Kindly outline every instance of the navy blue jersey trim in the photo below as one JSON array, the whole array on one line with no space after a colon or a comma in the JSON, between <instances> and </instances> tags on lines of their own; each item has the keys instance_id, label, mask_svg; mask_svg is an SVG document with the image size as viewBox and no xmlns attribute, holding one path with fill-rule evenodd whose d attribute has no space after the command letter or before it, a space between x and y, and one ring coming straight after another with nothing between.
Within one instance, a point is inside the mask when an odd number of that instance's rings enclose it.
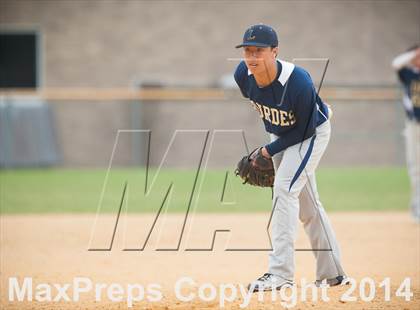
<instances>
[{"instance_id":1,"label":"navy blue jersey trim","mask_svg":"<svg viewBox=\"0 0 420 310\"><path fill-rule=\"evenodd\" d=\"M293 178L289 187L289 193L293 185L296 181L302 172L306 165L309 159L312 152L314 143L316 136L315 134L311 139L308 149L300 165Z\"/></svg>"}]
</instances>

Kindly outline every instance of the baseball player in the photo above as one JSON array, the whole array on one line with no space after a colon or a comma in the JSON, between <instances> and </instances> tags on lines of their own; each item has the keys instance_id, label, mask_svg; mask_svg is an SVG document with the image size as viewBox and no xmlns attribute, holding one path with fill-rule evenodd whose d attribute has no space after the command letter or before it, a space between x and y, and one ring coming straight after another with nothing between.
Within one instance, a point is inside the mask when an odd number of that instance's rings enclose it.
<instances>
[{"instance_id":1,"label":"baseball player","mask_svg":"<svg viewBox=\"0 0 420 310\"><path fill-rule=\"evenodd\" d=\"M272 142L262 147L257 155L272 159L275 169L272 224L271 232L273 249L269 255L269 271L248 286L252 291L278 289L284 285L293 283L294 273L294 244L298 218L303 224L316 259L316 285L325 280L331 286L343 283L345 276L340 260L339 247L331 225L319 198L316 182L315 171L330 139L330 110L317 94L310 76L305 70L289 62L278 59L278 39L274 29L267 25L259 24L246 29L242 43L235 48L243 48L244 60L237 66L234 76L243 96L249 99L263 121L266 130L270 136Z\"/></svg>"},{"instance_id":2,"label":"baseball player","mask_svg":"<svg viewBox=\"0 0 420 310\"><path fill-rule=\"evenodd\" d=\"M415 221L420 223L420 46L415 46L408 51L398 56L393 60L392 65L396 71L400 81L404 88L403 104L407 115L405 132L407 165L411 183L412 194L411 201L411 213Z\"/></svg>"}]
</instances>

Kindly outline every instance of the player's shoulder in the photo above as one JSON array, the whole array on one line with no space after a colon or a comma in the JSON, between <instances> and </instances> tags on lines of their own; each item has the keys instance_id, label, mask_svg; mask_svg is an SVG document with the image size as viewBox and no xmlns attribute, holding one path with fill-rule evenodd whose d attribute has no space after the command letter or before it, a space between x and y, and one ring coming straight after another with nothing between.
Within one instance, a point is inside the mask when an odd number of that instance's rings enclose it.
<instances>
[{"instance_id":1,"label":"player's shoulder","mask_svg":"<svg viewBox=\"0 0 420 310\"><path fill-rule=\"evenodd\" d=\"M303 68L292 63L281 61L282 67L282 71L287 70L285 71L290 71L289 77L287 81L288 85L288 90L292 92L299 93L302 89L306 89L311 90L313 86L313 83L309 73ZM279 79L281 83L281 73Z\"/></svg>"},{"instance_id":2,"label":"player's shoulder","mask_svg":"<svg viewBox=\"0 0 420 310\"><path fill-rule=\"evenodd\" d=\"M249 92L248 87L249 89L248 74L248 69L244 61L241 61L236 68L234 75L234 78L242 94L245 98L249 98Z\"/></svg>"},{"instance_id":3,"label":"player's shoulder","mask_svg":"<svg viewBox=\"0 0 420 310\"><path fill-rule=\"evenodd\" d=\"M291 75L290 79L292 83L303 85L312 85L312 80L309 73L303 68L295 65L295 67L292 74Z\"/></svg>"},{"instance_id":4,"label":"player's shoulder","mask_svg":"<svg viewBox=\"0 0 420 310\"><path fill-rule=\"evenodd\" d=\"M420 80L420 71L418 70L416 70L410 67L405 67L398 70L398 75L400 79L403 84L408 84L413 80Z\"/></svg>"},{"instance_id":5,"label":"player's shoulder","mask_svg":"<svg viewBox=\"0 0 420 310\"><path fill-rule=\"evenodd\" d=\"M242 84L242 82L248 75L248 69L244 61L241 61L238 65L235 70L234 77L236 81L238 84Z\"/></svg>"}]
</instances>

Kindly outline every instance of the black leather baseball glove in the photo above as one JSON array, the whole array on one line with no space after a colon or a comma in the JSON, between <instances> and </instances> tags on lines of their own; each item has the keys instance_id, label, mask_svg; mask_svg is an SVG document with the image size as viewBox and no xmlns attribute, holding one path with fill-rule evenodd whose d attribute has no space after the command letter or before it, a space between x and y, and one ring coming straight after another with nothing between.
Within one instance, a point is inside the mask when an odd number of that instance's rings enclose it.
<instances>
[{"instance_id":1,"label":"black leather baseball glove","mask_svg":"<svg viewBox=\"0 0 420 310\"><path fill-rule=\"evenodd\" d=\"M239 175L243 181L243 184L247 183L251 185L263 187L273 187L275 174L273 163L271 158L267 158L262 155L261 148L257 148L249 155L242 158L238 163L235 173L238 177Z\"/></svg>"}]
</instances>

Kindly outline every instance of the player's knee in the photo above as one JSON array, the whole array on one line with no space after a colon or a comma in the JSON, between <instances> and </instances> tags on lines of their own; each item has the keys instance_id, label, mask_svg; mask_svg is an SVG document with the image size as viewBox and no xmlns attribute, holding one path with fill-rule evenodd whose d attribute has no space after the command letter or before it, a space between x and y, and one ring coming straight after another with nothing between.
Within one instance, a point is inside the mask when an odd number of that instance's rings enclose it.
<instances>
[{"instance_id":1,"label":"player's knee","mask_svg":"<svg viewBox=\"0 0 420 310\"><path fill-rule=\"evenodd\" d=\"M279 187L275 187L273 201L278 205L287 206L292 205L297 207L299 204L299 197L298 199L299 194L294 191L289 191L289 188L285 186L277 186Z\"/></svg>"},{"instance_id":2,"label":"player's knee","mask_svg":"<svg viewBox=\"0 0 420 310\"><path fill-rule=\"evenodd\" d=\"M289 196L289 190L287 186L283 181L283 183L279 182L275 182L274 185L274 192L276 196Z\"/></svg>"},{"instance_id":3,"label":"player's knee","mask_svg":"<svg viewBox=\"0 0 420 310\"><path fill-rule=\"evenodd\" d=\"M278 190L279 191L285 192L287 191L288 193L290 187L291 179L286 177L278 176L276 175L274 182L274 188Z\"/></svg>"}]
</instances>

